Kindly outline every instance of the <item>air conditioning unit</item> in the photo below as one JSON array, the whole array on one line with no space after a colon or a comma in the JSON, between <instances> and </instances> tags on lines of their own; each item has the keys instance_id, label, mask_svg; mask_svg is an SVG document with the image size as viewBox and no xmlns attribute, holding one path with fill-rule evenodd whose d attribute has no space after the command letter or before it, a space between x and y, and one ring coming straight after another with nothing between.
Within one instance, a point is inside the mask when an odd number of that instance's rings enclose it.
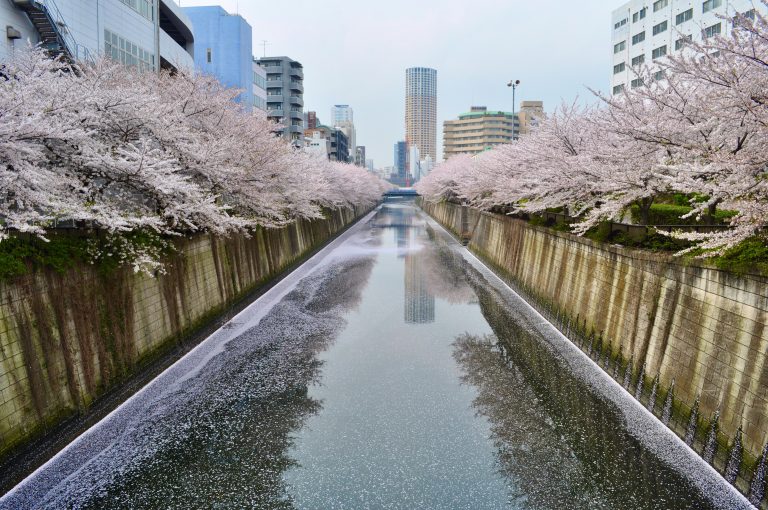
<instances>
[{"instance_id":1,"label":"air conditioning unit","mask_svg":"<svg viewBox=\"0 0 768 510\"><path fill-rule=\"evenodd\" d=\"M13 40L22 38L22 35L20 31L9 25L6 28L7 38Z\"/></svg>"}]
</instances>

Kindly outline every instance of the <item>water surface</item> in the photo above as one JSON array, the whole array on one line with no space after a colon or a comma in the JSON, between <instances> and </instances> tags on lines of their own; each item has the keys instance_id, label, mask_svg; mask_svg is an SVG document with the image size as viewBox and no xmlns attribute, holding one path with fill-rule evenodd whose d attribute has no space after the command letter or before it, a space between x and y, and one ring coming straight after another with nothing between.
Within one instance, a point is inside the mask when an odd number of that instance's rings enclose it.
<instances>
[{"instance_id":1,"label":"water surface","mask_svg":"<svg viewBox=\"0 0 768 510\"><path fill-rule=\"evenodd\" d=\"M543 320L476 262L469 262L462 248L408 202L385 204L378 213L346 235L132 399L0 501L1 508L152 508L451 509L695 509L744 507L742 500L714 477L663 428L617 390L577 350L564 343Z\"/></svg>"}]
</instances>

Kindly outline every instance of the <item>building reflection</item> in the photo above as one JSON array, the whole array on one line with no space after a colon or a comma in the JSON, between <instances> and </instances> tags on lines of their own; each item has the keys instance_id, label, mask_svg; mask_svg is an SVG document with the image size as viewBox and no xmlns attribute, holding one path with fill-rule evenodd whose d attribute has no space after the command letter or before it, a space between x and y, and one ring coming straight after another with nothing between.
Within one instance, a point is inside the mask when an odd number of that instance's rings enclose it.
<instances>
[{"instance_id":1,"label":"building reflection","mask_svg":"<svg viewBox=\"0 0 768 510\"><path fill-rule=\"evenodd\" d=\"M405 270L404 274L405 282L404 311L404 319L407 324L423 324L435 322L435 299L434 295L430 293L425 272L425 262L426 254L422 250L417 252L408 252L405 258Z\"/></svg>"}]
</instances>

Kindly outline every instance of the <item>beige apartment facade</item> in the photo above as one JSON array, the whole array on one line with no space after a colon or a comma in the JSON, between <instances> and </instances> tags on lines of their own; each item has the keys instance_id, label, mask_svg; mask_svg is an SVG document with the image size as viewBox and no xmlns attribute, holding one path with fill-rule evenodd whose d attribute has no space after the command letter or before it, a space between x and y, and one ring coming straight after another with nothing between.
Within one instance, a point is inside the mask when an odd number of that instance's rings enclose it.
<instances>
[{"instance_id":1,"label":"beige apartment facade","mask_svg":"<svg viewBox=\"0 0 768 510\"><path fill-rule=\"evenodd\" d=\"M477 154L498 145L511 142L519 132L519 125L515 116L511 112L495 111L490 111L485 107L472 107L470 112L460 115L458 119L445 121L443 133L444 143L444 158L447 159L456 154Z\"/></svg>"}]
</instances>

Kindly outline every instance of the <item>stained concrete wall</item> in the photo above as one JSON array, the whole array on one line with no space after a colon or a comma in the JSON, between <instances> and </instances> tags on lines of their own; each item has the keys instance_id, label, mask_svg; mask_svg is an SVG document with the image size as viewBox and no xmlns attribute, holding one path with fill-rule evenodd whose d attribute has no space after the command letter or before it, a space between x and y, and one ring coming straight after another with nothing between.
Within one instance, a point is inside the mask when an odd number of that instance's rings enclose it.
<instances>
[{"instance_id":1,"label":"stained concrete wall","mask_svg":"<svg viewBox=\"0 0 768 510\"><path fill-rule=\"evenodd\" d=\"M0 283L0 460L25 443L43 434L69 416L86 410L95 399L131 376L138 368L163 354L184 337L224 311L232 304L275 277L288 266L354 221L361 214L349 208L328 212L326 219L311 221L301 220L285 228L259 230L252 237L236 236L224 239L205 235L178 241L176 253L166 261L167 273L154 278L125 269L103 274L91 266L79 266L63 274L50 270L40 270L14 280Z\"/></svg>"},{"instance_id":2,"label":"stained concrete wall","mask_svg":"<svg viewBox=\"0 0 768 510\"><path fill-rule=\"evenodd\" d=\"M698 263L689 264L668 255L607 245L572 235L534 226L513 218L480 212L453 204L424 202L421 206L439 222L457 234L468 228L471 236L470 249L491 264L512 283L532 293L534 298L567 315L573 325L578 321L583 332L594 331L614 357L620 355L625 365L632 359L636 374L645 365L646 393L652 379L658 374L660 403L673 381L678 423L676 430L683 435L693 402L700 397L699 415L705 422L720 408L720 455L728 457L723 443L731 443L739 427L743 426L745 450L754 458L759 456L768 434L768 279L755 275L737 275ZM699 428L699 437L706 436L707 428L704 422Z\"/></svg>"}]
</instances>

